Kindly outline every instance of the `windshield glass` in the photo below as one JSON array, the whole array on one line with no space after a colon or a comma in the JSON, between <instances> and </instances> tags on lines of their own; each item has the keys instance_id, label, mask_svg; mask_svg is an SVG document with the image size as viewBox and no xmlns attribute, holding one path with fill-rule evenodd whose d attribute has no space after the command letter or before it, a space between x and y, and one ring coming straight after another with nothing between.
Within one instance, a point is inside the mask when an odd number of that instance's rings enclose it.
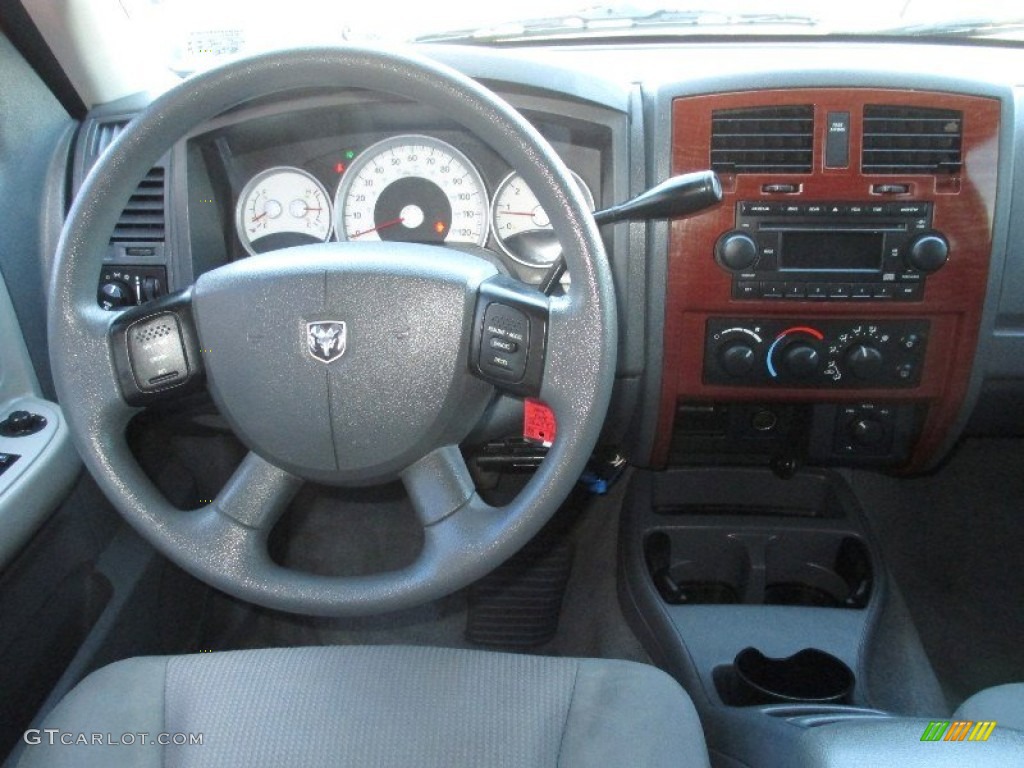
<instances>
[{"instance_id":1,"label":"windshield glass","mask_svg":"<svg viewBox=\"0 0 1024 768\"><path fill-rule=\"evenodd\" d=\"M508 43L623 38L723 35L799 35L818 36L859 34L954 38L997 38L1024 41L1024 12L1004 0L868 0L825 3L820 0L780 0L770 3L746 0L622 0L597 4L576 0L519 0L515 3L468 3L463 0L437 0L429 3L410 0L376 0L364 3L345 3L334 0L309 0L276 6L254 4L248 0L120 0L126 15L148 40L166 52L168 67L182 75L206 67L228 56L296 46L347 41L379 42L436 41L499 45Z\"/></svg>"}]
</instances>

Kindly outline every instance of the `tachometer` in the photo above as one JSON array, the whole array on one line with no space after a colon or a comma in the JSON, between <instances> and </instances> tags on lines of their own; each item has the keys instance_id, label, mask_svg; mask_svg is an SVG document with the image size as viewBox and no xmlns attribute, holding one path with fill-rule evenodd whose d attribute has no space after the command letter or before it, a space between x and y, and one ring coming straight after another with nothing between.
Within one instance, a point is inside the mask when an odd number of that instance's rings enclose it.
<instances>
[{"instance_id":1,"label":"tachometer","mask_svg":"<svg viewBox=\"0 0 1024 768\"><path fill-rule=\"evenodd\" d=\"M402 135L386 139L371 146L359 155L346 171L340 183L335 200L335 227L339 240L377 240L431 243L460 242L482 245L486 242L488 229L488 200L485 186L479 172L461 152L445 142L422 135Z\"/></svg>"},{"instance_id":2,"label":"tachometer","mask_svg":"<svg viewBox=\"0 0 1024 768\"><path fill-rule=\"evenodd\" d=\"M512 173L501 182L495 193L492 212L495 238L504 252L519 263L532 267L547 267L559 256L561 248L553 232L549 218L532 190L518 173ZM593 210L595 206L593 195L583 180L575 172L569 171L587 202L589 208Z\"/></svg>"},{"instance_id":3,"label":"tachometer","mask_svg":"<svg viewBox=\"0 0 1024 768\"><path fill-rule=\"evenodd\" d=\"M275 167L260 172L249 181L243 189L236 206L236 230L241 243L251 255L288 247L326 241L330 237L332 216L328 193L321 183L308 172L293 167Z\"/></svg>"}]
</instances>

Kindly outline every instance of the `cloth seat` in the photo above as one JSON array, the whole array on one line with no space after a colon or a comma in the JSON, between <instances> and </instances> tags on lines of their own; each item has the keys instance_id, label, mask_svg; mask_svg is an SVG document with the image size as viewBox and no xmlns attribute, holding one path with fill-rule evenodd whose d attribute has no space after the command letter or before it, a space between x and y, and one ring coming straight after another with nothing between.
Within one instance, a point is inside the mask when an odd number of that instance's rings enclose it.
<instances>
[{"instance_id":1,"label":"cloth seat","mask_svg":"<svg viewBox=\"0 0 1024 768\"><path fill-rule=\"evenodd\" d=\"M953 716L953 720L986 721L996 721L1000 727L1024 731L1024 683L1013 683L990 687L979 692L970 697L959 706Z\"/></svg>"},{"instance_id":2,"label":"cloth seat","mask_svg":"<svg viewBox=\"0 0 1024 768\"><path fill-rule=\"evenodd\" d=\"M388 646L290 648L128 659L105 667L85 678L46 718L39 742L26 748L20 768L187 766L191 767L378 766L420 768L466 766L481 768L553 766L708 767L704 737L692 702L673 678L650 666L621 661L543 657L439 648ZM200 737L202 744L177 743Z\"/></svg>"}]
</instances>

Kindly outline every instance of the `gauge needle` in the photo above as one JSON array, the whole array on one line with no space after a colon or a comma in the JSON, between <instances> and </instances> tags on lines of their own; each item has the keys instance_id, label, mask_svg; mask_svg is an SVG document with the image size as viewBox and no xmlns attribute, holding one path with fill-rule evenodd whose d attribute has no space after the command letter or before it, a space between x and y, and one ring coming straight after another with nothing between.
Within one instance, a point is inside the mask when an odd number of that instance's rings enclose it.
<instances>
[{"instance_id":1,"label":"gauge needle","mask_svg":"<svg viewBox=\"0 0 1024 768\"><path fill-rule=\"evenodd\" d=\"M394 219L384 222L372 228L355 233L348 236L350 240L357 238L369 233L383 229L403 223L403 217L399 217Z\"/></svg>"},{"instance_id":2,"label":"gauge needle","mask_svg":"<svg viewBox=\"0 0 1024 768\"><path fill-rule=\"evenodd\" d=\"M266 210L264 212L258 215L253 217L252 222L252 223L256 223L267 215L267 214Z\"/></svg>"},{"instance_id":3,"label":"gauge needle","mask_svg":"<svg viewBox=\"0 0 1024 768\"><path fill-rule=\"evenodd\" d=\"M529 216L531 217L535 215L535 213L531 211L530 212L520 211L502 211L501 214L504 215Z\"/></svg>"}]
</instances>

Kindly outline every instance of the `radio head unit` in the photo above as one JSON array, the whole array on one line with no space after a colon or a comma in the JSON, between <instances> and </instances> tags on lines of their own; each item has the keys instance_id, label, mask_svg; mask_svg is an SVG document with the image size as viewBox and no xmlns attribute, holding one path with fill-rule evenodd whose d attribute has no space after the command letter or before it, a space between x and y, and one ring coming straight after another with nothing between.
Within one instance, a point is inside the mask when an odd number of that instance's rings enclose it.
<instances>
[{"instance_id":1,"label":"radio head unit","mask_svg":"<svg viewBox=\"0 0 1024 768\"><path fill-rule=\"evenodd\" d=\"M736 214L736 228L723 234L715 245L715 257L719 265L733 273L733 297L739 299L783 298L828 300L865 299L914 301L922 298L926 275L946 264L949 246L944 236L932 229L932 204L928 202L874 203L802 203L738 202Z\"/></svg>"}]
</instances>

